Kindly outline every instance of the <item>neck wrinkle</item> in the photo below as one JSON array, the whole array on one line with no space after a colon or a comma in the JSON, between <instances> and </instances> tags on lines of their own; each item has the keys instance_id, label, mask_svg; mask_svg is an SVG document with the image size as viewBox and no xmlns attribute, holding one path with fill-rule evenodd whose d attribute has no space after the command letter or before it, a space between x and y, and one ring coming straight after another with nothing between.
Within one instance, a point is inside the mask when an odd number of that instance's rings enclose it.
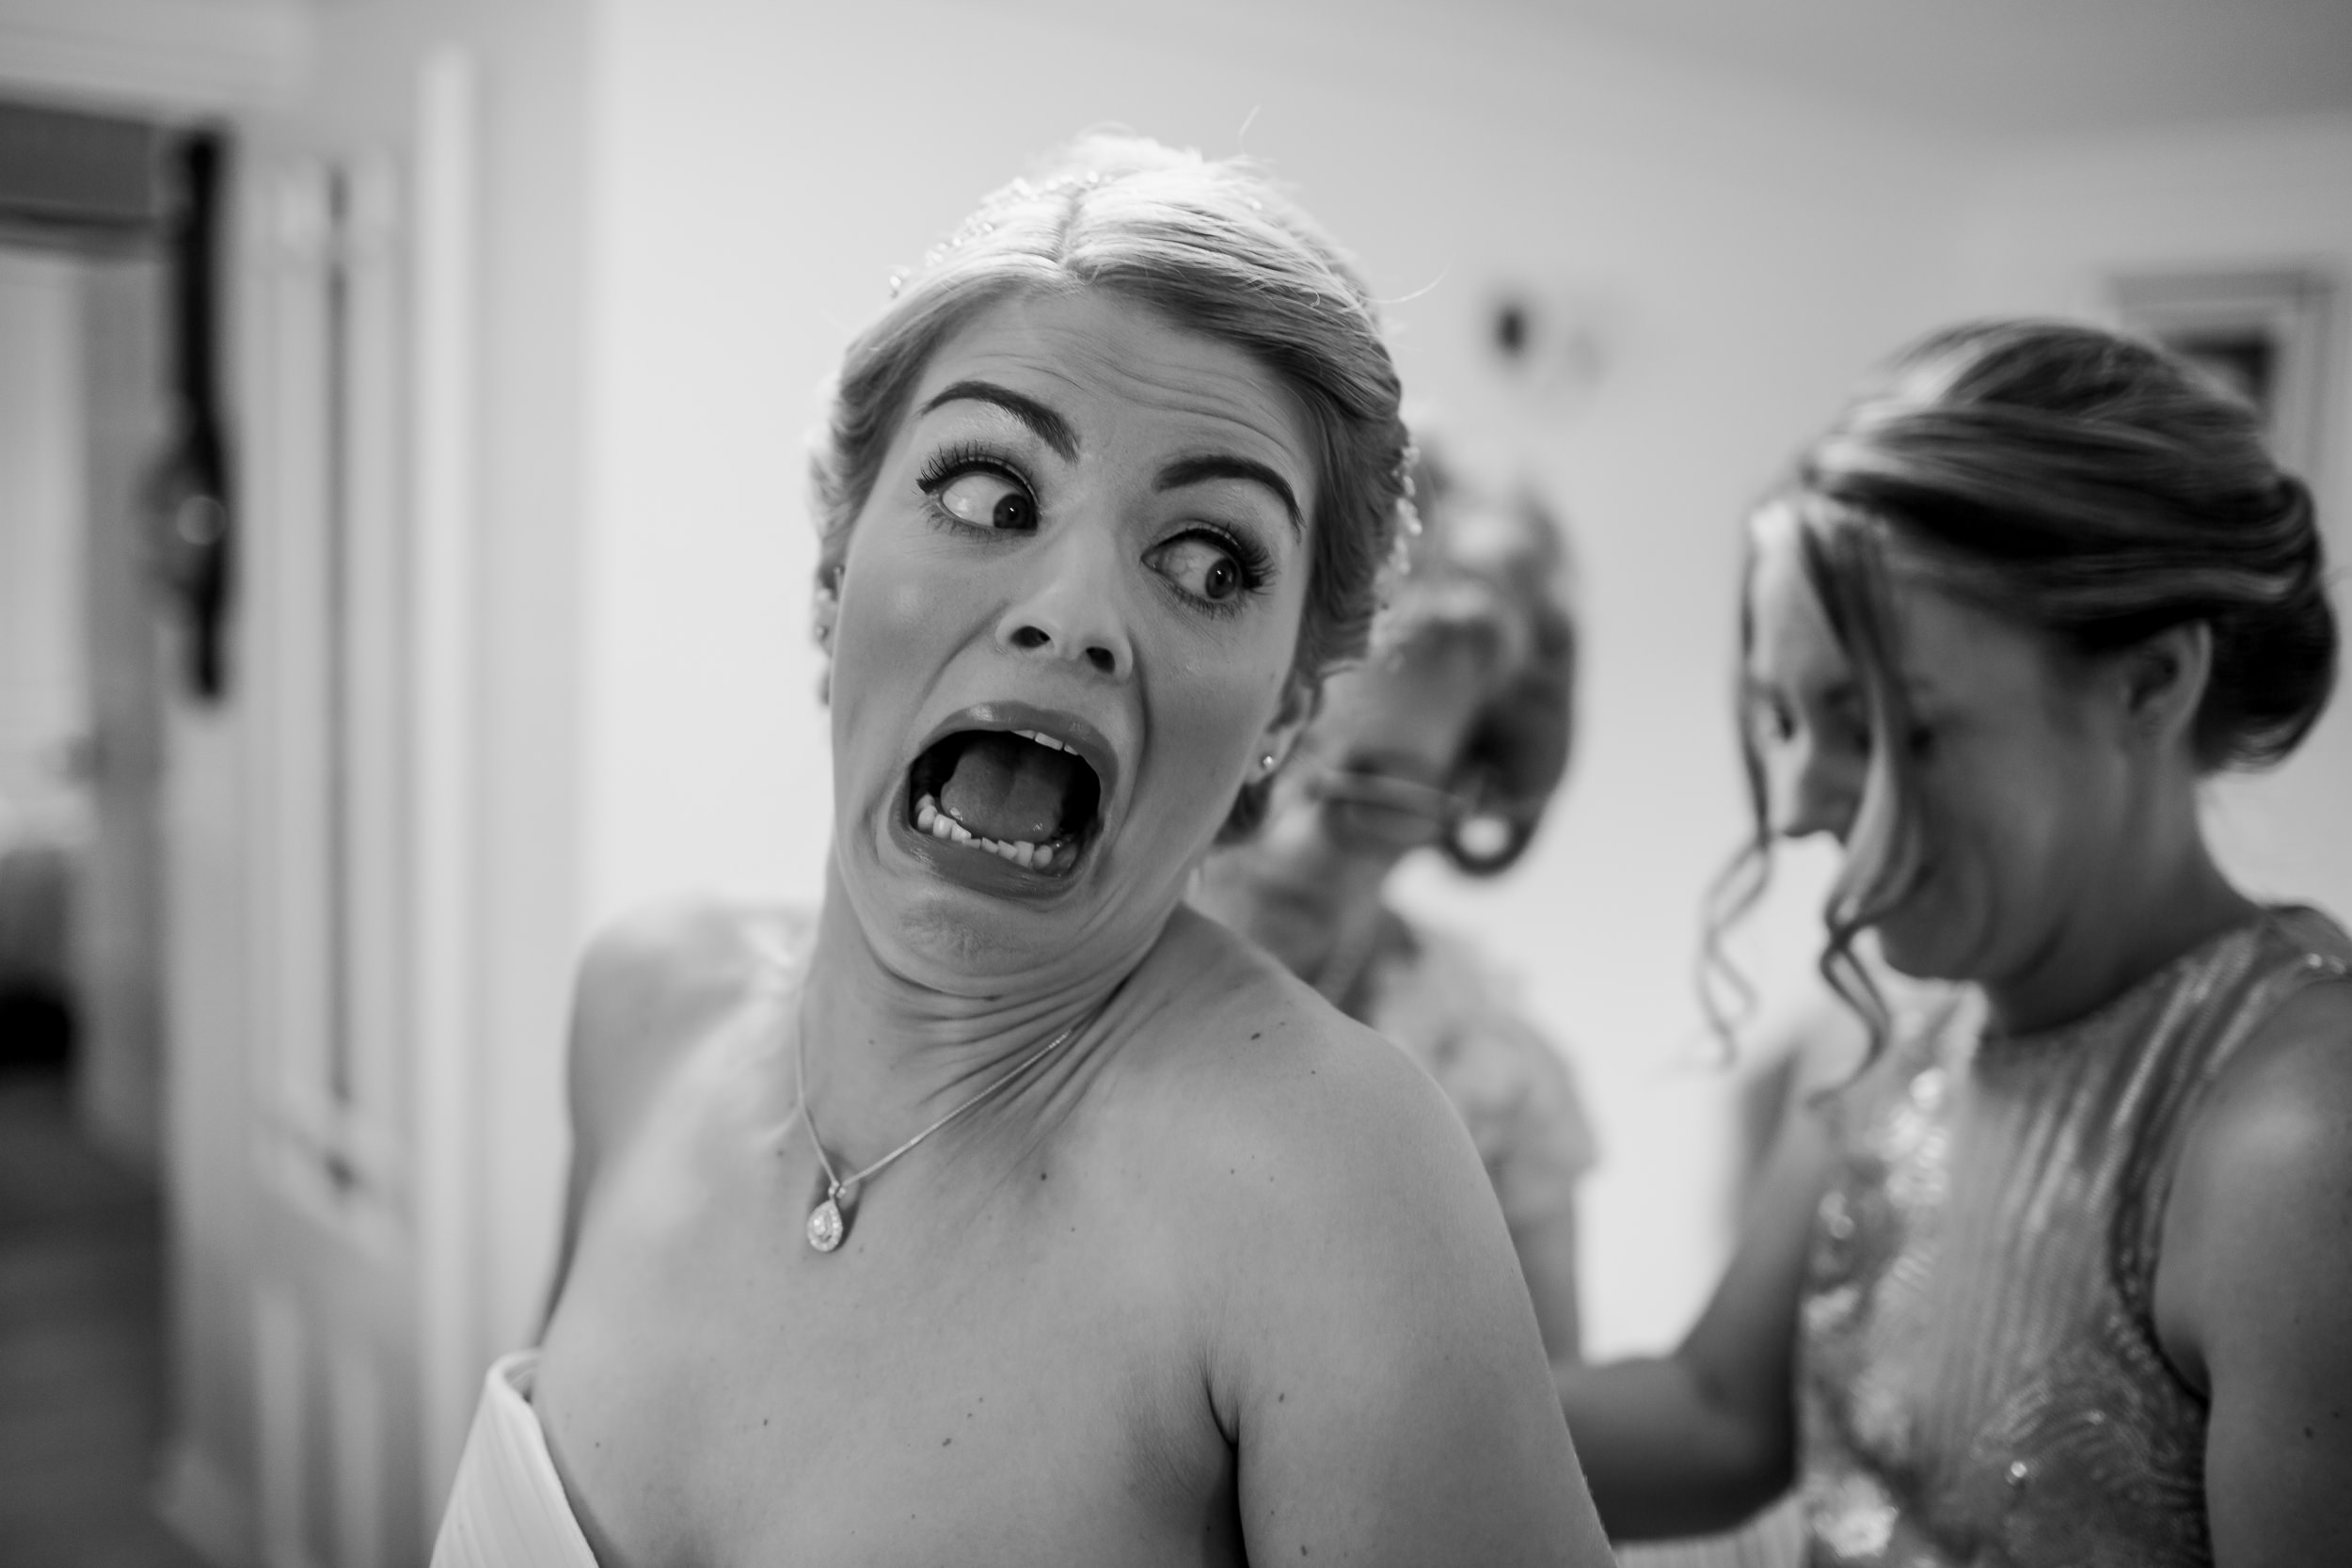
<instances>
[{"instance_id":1,"label":"neck wrinkle","mask_svg":"<svg viewBox=\"0 0 2352 1568\"><path fill-rule=\"evenodd\" d=\"M878 1156L942 1113L982 1091L1066 1028L1083 1026L1055 1055L1062 1060L1082 1048L1115 993L1150 953L1151 943L1130 958L1067 981L1009 977L996 994L960 996L897 974L874 949L836 880L829 876L829 888L801 990L786 1022L793 1050L806 1049L807 1089L831 1158L844 1170ZM1017 1093L991 1109L998 1112L1022 1097Z\"/></svg>"},{"instance_id":2,"label":"neck wrinkle","mask_svg":"<svg viewBox=\"0 0 2352 1568\"><path fill-rule=\"evenodd\" d=\"M2027 1036L2061 1027L2098 1009L2187 952L2256 917L2261 907L2229 881L2213 859L2201 833L2193 833L2170 856L2149 863L2150 875L2102 881L2113 891L2096 901L2086 900L2063 925L2049 954L2015 983L1985 986L1992 1019L2004 1035Z\"/></svg>"}]
</instances>

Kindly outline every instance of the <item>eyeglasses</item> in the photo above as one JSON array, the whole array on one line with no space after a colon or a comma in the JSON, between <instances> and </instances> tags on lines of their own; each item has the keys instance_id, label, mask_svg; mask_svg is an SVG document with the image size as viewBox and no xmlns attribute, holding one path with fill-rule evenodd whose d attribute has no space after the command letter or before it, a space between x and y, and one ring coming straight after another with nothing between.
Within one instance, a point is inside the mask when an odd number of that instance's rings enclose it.
<instances>
[{"instance_id":1,"label":"eyeglasses","mask_svg":"<svg viewBox=\"0 0 2352 1568\"><path fill-rule=\"evenodd\" d=\"M1411 849L1437 842L1470 811L1470 802L1461 796L1435 786L1384 773L1354 769L1309 768L1299 779L1305 797L1319 806L1326 831L1344 847Z\"/></svg>"}]
</instances>

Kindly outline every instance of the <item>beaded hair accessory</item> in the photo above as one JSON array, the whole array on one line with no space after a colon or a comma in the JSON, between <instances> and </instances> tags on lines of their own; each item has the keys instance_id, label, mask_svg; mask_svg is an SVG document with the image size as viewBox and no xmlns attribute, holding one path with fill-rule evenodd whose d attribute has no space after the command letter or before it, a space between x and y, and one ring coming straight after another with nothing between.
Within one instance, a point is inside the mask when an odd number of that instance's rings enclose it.
<instances>
[{"instance_id":1,"label":"beaded hair accessory","mask_svg":"<svg viewBox=\"0 0 2352 1568\"><path fill-rule=\"evenodd\" d=\"M1376 578L1375 594L1376 603L1384 610L1411 571L1413 549L1423 531L1423 524L1416 503L1416 484L1414 472L1421 459L1419 449L1408 438L1397 465L1398 496L1393 504L1393 531L1390 551Z\"/></svg>"},{"instance_id":2,"label":"beaded hair accessory","mask_svg":"<svg viewBox=\"0 0 2352 1568\"><path fill-rule=\"evenodd\" d=\"M1097 169L1058 174L1040 184L1022 177L983 198L977 209L948 236L927 249L918 268L895 268L887 279L887 294L895 299L916 271L928 271L965 245L994 231L995 214L1009 205L1076 190L1097 188L1104 182L1105 175Z\"/></svg>"}]
</instances>

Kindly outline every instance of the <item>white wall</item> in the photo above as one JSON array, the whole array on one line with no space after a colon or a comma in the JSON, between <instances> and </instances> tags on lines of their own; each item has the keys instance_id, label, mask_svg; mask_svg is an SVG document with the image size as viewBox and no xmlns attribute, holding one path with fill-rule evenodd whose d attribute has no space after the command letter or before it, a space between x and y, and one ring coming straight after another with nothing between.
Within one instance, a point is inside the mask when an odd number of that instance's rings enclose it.
<instances>
[{"instance_id":1,"label":"white wall","mask_svg":"<svg viewBox=\"0 0 2352 1568\"><path fill-rule=\"evenodd\" d=\"M1049 1L785 8L753 0L605 0L596 57L587 744L586 903L598 913L683 885L814 895L829 820L826 747L804 611L813 545L804 502L803 434L820 415L816 390L850 334L882 305L885 278L1046 148L1086 125L1113 120L1178 144L1265 156L1362 261L1390 313L1413 397L1479 448L1525 451L1563 499L1585 562L1591 657L1581 749L1559 820L1523 872L1471 897L1427 878L1415 896L1472 926L1528 976L1531 1004L1572 1044L1609 1145L1589 1229L1590 1334L1602 1350L1659 1342L1677 1333L1708 1279L1720 1237L1720 1119L1729 1080L1677 1068L1699 1037L1690 981L1700 892L1741 831L1728 708L1737 517L1796 440L1828 415L1859 370L1931 319L1947 288L1942 149L1730 80L1551 26L1529 8L1336 5L1107 8ZM1486 370L1481 337L1491 288L1507 279L1584 302L1608 353L1604 380L1584 404L1527 404Z\"/></svg>"},{"instance_id":2,"label":"white wall","mask_svg":"<svg viewBox=\"0 0 2352 1568\"><path fill-rule=\"evenodd\" d=\"M317 35L305 90L281 117L253 125L256 153L311 150L344 157L387 149L415 171L421 71L445 50L464 52L476 96L470 249L458 260L477 331L456 373L471 385L470 471L455 476L471 531L473 602L435 610L437 624L464 626L477 654L469 735L439 737L466 757L471 854L462 895L470 926L467 993L459 1002L465 1118L445 1123L421 1112L413 1157L420 1170L455 1160L471 1179L465 1331L473 1355L455 1396L469 1407L472 1379L492 1354L524 1340L536 1324L551 1266L566 1148L561 1068L571 964L584 928L579 895L580 705L584 386L591 339L585 321L589 18L565 0L346 0L316 8ZM455 1430L431 1433L444 1465L462 1433L463 1407Z\"/></svg>"}]
</instances>

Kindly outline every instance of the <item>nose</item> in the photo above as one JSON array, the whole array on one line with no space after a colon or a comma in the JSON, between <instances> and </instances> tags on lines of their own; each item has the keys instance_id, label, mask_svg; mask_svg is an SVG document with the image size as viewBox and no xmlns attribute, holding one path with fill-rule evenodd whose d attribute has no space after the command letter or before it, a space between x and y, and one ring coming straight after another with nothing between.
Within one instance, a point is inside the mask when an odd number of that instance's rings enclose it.
<instances>
[{"instance_id":1,"label":"nose","mask_svg":"<svg viewBox=\"0 0 2352 1568\"><path fill-rule=\"evenodd\" d=\"M1077 662L1101 674L1122 680L1134 672L1134 648L1125 624L1116 542L1088 537L1086 530L1071 529L1051 548L1027 556L1023 564L1031 572L1026 587L1007 609L998 625L998 641L1008 648Z\"/></svg>"},{"instance_id":2,"label":"nose","mask_svg":"<svg viewBox=\"0 0 2352 1568\"><path fill-rule=\"evenodd\" d=\"M1770 827L1776 835L1795 839L1824 832L1842 843L1857 809L1866 780L1867 754L1851 747L1828 744L1808 732L1768 746L1764 759Z\"/></svg>"}]
</instances>

